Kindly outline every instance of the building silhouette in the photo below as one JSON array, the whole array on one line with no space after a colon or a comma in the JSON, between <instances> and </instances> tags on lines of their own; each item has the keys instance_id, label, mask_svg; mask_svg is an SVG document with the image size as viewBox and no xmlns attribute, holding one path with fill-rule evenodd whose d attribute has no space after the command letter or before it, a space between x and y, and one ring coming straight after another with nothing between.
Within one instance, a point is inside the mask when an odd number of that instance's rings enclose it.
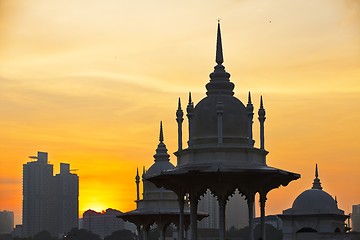
<instances>
[{"instance_id":1,"label":"building silhouette","mask_svg":"<svg viewBox=\"0 0 360 240\"><path fill-rule=\"evenodd\" d=\"M349 217L349 215L345 215L343 210L339 209L336 197L335 199L322 188L318 172L318 168L316 164L315 173L315 177L312 188L305 190L295 199L291 208L283 211L283 214L278 216L283 220L283 240L301 240L305 239L318 240L323 240L330 239L335 240L346 239L351 240L360 238L360 234L346 234L350 230L345 222Z\"/></svg>"},{"instance_id":2,"label":"building silhouette","mask_svg":"<svg viewBox=\"0 0 360 240\"><path fill-rule=\"evenodd\" d=\"M4 234L8 234L12 232L14 227L14 214L12 211L2 210L4 211L0 211L0 235Z\"/></svg>"},{"instance_id":3,"label":"building silhouette","mask_svg":"<svg viewBox=\"0 0 360 240\"><path fill-rule=\"evenodd\" d=\"M79 180L77 175L70 172L70 168L69 164L61 164L61 169L60 173L53 177L53 165L48 162L48 152L38 152L36 156L29 157L34 160L23 165L23 226L23 237L29 237L33 236L39 232L46 230L53 236L58 236L63 234L78 226L78 201L79 189L78 184Z\"/></svg>"},{"instance_id":4,"label":"building silhouette","mask_svg":"<svg viewBox=\"0 0 360 240\"><path fill-rule=\"evenodd\" d=\"M233 196L230 196L227 203L226 212L226 229L230 229L231 227L235 227L236 229L240 229L244 227L248 226L248 211L246 201L244 197L240 195L238 191L236 191ZM205 218L198 223L199 228L210 229L219 229L219 206L216 197L212 194L210 190L207 190L205 194L200 198L198 206L199 211L204 212L210 215L206 218ZM255 212L253 212L253 213L255 217Z\"/></svg>"},{"instance_id":5,"label":"building silhouette","mask_svg":"<svg viewBox=\"0 0 360 240\"><path fill-rule=\"evenodd\" d=\"M60 234L69 232L73 228L78 226L79 200L78 202L79 190L79 179L77 175L70 172L70 164L64 163L60 163L60 173L55 175L55 184L57 199L56 197L57 208L56 206L57 214L57 232Z\"/></svg>"},{"instance_id":6,"label":"building silhouette","mask_svg":"<svg viewBox=\"0 0 360 240\"><path fill-rule=\"evenodd\" d=\"M205 194L200 198L198 207L199 211L208 213L209 215L208 217L201 220L198 225L200 227L198 228L214 229L218 229L219 227L219 207L217 203L216 197L212 195L210 190L207 190Z\"/></svg>"},{"instance_id":7,"label":"building silhouette","mask_svg":"<svg viewBox=\"0 0 360 240\"><path fill-rule=\"evenodd\" d=\"M116 218L123 212L113 209L109 208L102 212L97 212L93 210L88 210L83 213L82 224L82 228L92 232L98 235L103 239L107 236L111 235L114 232L120 230L126 230L135 231L135 225L126 222L121 219Z\"/></svg>"},{"instance_id":8,"label":"building silhouette","mask_svg":"<svg viewBox=\"0 0 360 240\"><path fill-rule=\"evenodd\" d=\"M351 220L352 224L351 226L353 231L360 232L360 204L356 204L358 205L353 205L352 207Z\"/></svg>"},{"instance_id":9,"label":"building silhouette","mask_svg":"<svg viewBox=\"0 0 360 240\"><path fill-rule=\"evenodd\" d=\"M172 191L164 188L160 188L145 179L154 174L158 174L165 170L170 170L174 168L173 164L170 161L170 155L166 152L168 151L165 144L163 130L161 121L160 126L159 141L154 158L154 162L148 170L143 169L142 180L143 189L142 196L142 200L140 197L140 178L138 169L137 168L135 180L137 190L136 209L119 215L118 217L135 224L137 229L138 240L142 235L144 240L147 240L149 236L149 231L151 227L156 225L160 232L160 240L165 240L165 235L167 227L171 224L179 225L179 218L180 212L176 194ZM185 207L184 221L187 229L189 225L189 208ZM204 213L198 212L196 217L200 220L208 215Z\"/></svg>"},{"instance_id":10,"label":"building silhouette","mask_svg":"<svg viewBox=\"0 0 360 240\"><path fill-rule=\"evenodd\" d=\"M265 240L265 207L268 193L272 190L281 186L287 186L291 181L301 178L298 174L268 166L265 158L269 152L265 148L265 126L266 114L262 97L260 99L258 115L260 134L260 145L256 148L252 130L253 126L254 107L249 93L246 107L234 94L234 83L230 81L230 74L225 71L221 34L219 21L217 32L216 54L214 71L210 75L210 80L206 85L206 96L195 105L190 94L187 107L188 137L188 147L183 149L182 140L182 119L178 117L178 112L182 111L180 107L176 112L178 128L178 150L174 153L177 158L177 164L174 169L166 170L148 177L147 180L154 183L159 187L164 187L177 193L180 208L179 239L184 239L183 232L183 214L184 196L188 195L190 203L190 231L192 240L198 239L197 214L199 199L209 189L216 197L219 208L219 222L218 239L225 240L226 218L226 208L229 197L237 191L246 197L248 208L249 239L254 240L253 221L255 195L258 193L260 198L261 236Z\"/></svg>"}]
</instances>

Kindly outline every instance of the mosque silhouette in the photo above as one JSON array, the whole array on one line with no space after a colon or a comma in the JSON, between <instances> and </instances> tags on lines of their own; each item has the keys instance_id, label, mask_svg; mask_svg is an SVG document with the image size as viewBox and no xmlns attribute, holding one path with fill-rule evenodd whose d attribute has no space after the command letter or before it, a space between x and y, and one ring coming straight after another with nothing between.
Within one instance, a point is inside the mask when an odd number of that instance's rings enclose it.
<instances>
[{"instance_id":1,"label":"mosque silhouette","mask_svg":"<svg viewBox=\"0 0 360 240\"><path fill-rule=\"evenodd\" d=\"M143 170L142 178L143 184L143 199L140 199L140 176L138 170L136 175L137 195L137 209L118 216L123 219L134 223L137 227L137 231L142 234L144 240L148 238L150 226L155 223L160 229L160 239L165 240L165 230L169 224L174 223L177 227L179 240L185 239L184 233L189 229L190 233L190 239L194 240L198 239L197 221L206 217L206 213L198 212L198 202L201 196L208 190L217 198L219 209L219 225L218 240L225 240L225 211L228 198L237 191L246 198L248 207L249 239L254 240L254 205L255 195L259 193L260 211L261 239L266 239L265 232L265 208L268 192L281 186L286 186L292 181L300 178L300 174L295 173L268 166L266 162L266 157L269 152L265 149L265 127L266 113L262 96L261 95L258 113L260 132L260 145L256 148L253 133L254 107L249 91L246 107L233 93L235 85L230 80L230 73L225 72L220 25L218 21L216 49L216 64L213 71L210 75L210 80L206 85L206 96L194 106L190 93L186 110L188 134L187 148L183 148L183 127L184 115L179 98L176 118L178 129L178 150L174 153L177 158L177 165L173 166L169 161L169 155L165 144L162 123L160 125L159 143L154 156L154 163L147 171ZM283 218L293 220L297 217L296 204L295 200L293 210L284 211ZM320 185L317 175L313 186L318 190ZM336 208L336 213L341 215L341 211ZM344 217L338 217L342 219L337 226L344 221ZM323 193L308 193L303 194L318 194L323 195ZM301 202L302 196L299 196L297 201Z\"/></svg>"}]
</instances>

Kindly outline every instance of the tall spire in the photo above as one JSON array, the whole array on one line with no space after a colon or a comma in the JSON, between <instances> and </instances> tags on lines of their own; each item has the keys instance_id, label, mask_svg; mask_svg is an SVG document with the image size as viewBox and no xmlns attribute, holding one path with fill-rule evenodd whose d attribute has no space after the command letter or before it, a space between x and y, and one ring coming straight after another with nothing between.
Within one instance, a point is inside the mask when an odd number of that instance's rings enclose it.
<instances>
[{"instance_id":1,"label":"tall spire","mask_svg":"<svg viewBox=\"0 0 360 240\"><path fill-rule=\"evenodd\" d=\"M162 122L161 120L160 122L160 128L159 141L162 142L164 141L163 131Z\"/></svg>"},{"instance_id":2,"label":"tall spire","mask_svg":"<svg viewBox=\"0 0 360 240\"><path fill-rule=\"evenodd\" d=\"M225 71L225 67L221 64L224 62L223 53L222 42L220 24L220 20L218 20L217 34L216 49L216 56L215 60L217 64L214 68L214 70L210 75L210 82L206 84L207 94L207 95L218 94L233 95L234 84L230 81L230 74Z\"/></svg>"},{"instance_id":3,"label":"tall spire","mask_svg":"<svg viewBox=\"0 0 360 240\"><path fill-rule=\"evenodd\" d=\"M321 180L317 177L319 176L318 173L318 167L316 163L315 174L315 178L314 180L312 189L317 189L321 190L322 188L320 181Z\"/></svg>"},{"instance_id":4,"label":"tall spire","mask_svg":"<svg viewBox=\"0 0 360 240\"><path fill-rule=\"evenodd\" d=\"M216 53L216 62L219 66L220 65L223 63L223 55L222 44L221 35L220 24L220 20L218 20L217 38Z\"/></svg>"},{"instance_id":5,"label":"tall spire","mask_svg":"<svg viewBox=\"0 0 360 240\"><path fill-rule=\"evenodd\" d=\"M155 162L158 161L170 161L169 157L170 157L168 153L166 152L168 151L165 144L164 143L164 137L163 133L162 120L160 123L160 127L159 142L158 146L156 150L154 157Z\"/></svg>"}]
</instances>

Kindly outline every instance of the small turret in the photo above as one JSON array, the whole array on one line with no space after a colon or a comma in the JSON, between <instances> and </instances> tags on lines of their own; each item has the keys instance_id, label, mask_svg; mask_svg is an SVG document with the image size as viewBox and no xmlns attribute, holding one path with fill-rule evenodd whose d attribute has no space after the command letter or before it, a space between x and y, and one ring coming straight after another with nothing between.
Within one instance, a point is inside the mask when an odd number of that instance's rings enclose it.
<instances>
[{"instance_id":1,"label":"small turret","mask_svg":"<svg viewBox=\"0 0 360 240\"><path fill-rule=\"evenodd\" d=\"M194 103L192 101L191 92L189 92L189 98L187 108L188 125L189 131L189 135L188 146L191 147L192 145L192 124L194 113Z\"/></svg>"},{"instance_id":2,"label":"small turret","mask_svg":"<svg viewBox=\"0 0 360 240\"><path fill-rule=\"evenodd\" d=\"M140 199L140 194L139 190L140 192L139 188L140 178L138 168L137 169L135 180L137 193L137 201L141 200Z\"/></svg>"},{"instance_id":3,"label":"small turret","mask_svg":"<svg viewBox=\"0 0 360 240\"><path fill-rule=\"evenodd\" d=\"M265 149L264 136L264 124L266 117L265 118L266 113L264 108L263 105L263 99L261 95L260 102L260 107L258 111L258 117L260 124L260 149L264 150Z\"/></svg>"},{"instance_id":4,"label":"small turret","mask_svg":"<svg viewBox=\"0 0 360 240\"><path fill-rule=\"evenodd\" d=\"M251 94L249 91L248 96L248 102L246 108L248 116L248 135L250 142L253 138L253 134L252 130L253 118L254 113L253 112L254 108L251 100Z\"/></svg>"},{"instance_id":5,"label":"small turret","mask_svg":"<svg viewBox=\"0 0 360 240\"><path fill-rule=\"evenodd\" d=\"M178 108L176 112L176 120L178 124L178 151L182 150L182 123L184 119L183 116L183 111L181 107L181 100L179 97L178 104Z\"/></svg>"}]
</instances>

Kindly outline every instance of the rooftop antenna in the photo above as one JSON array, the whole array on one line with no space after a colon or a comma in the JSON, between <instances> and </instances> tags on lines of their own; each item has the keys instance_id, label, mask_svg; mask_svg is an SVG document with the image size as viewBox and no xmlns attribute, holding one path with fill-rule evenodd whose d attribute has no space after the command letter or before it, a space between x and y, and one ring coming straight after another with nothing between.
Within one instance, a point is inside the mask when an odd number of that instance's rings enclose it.
<instances>
[{"instance_id":1,"label":"rooftop antenna","mask_svg":"<svg viewBox=\"0 0 360 240\"><path fill-rule=\"evenodd\" d=\"M36 156L30 156L27 158L29 158L35 161L36 160L39 158Z\"/></svg>"}]
</instances>

